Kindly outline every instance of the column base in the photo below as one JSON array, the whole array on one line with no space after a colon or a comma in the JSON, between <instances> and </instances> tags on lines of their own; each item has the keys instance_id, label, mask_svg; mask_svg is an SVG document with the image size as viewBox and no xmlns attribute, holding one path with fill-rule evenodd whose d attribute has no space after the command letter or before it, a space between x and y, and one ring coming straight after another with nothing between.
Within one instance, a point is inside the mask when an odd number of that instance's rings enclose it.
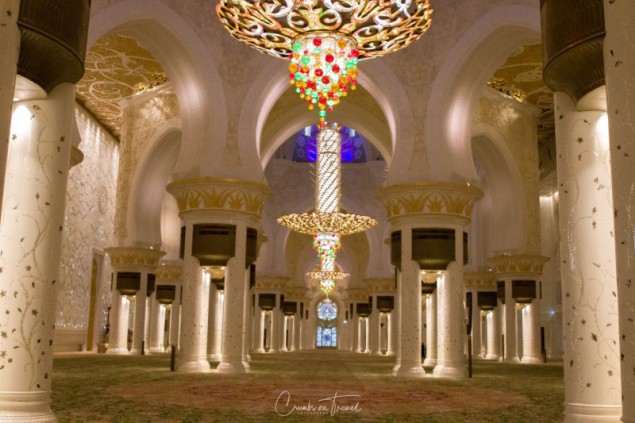
<instances>
[{"instance_id":1,"label":"column base","mask_svg":"<svg viewBox=\"0 0 635 423\"><path fill-rule=\"evenodd\" d=\"M388 350L387 352L386 350L385 356L391 356L389 357L395 356L395 355L394 351L392 351Z\"/></svg>"},{"instance_id":2,"label":"column base","mask_svg":"<svg viewBox=\"0 0 635 423\"><path fill-rule=\"evenodd\" d=\"M485 360L497 360L499 359L499 355L495 354L488 354L485 356Z\"/></svg>"},{"instance_id":3,"label":"column base","mask_svg":"<svg viewBox=\"0 0 635 423\"><path fill-rule=\"evenodd\" d=\"M542 364L543 362L543 360L541 358L537 357L521 357L523 358L519 361L522 363L527 364Z\"/></svg>"},{"instance_id":4,"label":"column base","mask_svg":"<svg viewBox=\"0 0 635 423\"><path fill-rule=\"evenodd\" d=\"M259 348L253 351L253 352L258 354L262 354L266 353L266 352L264 348Z\"/></svg>"},{"instance_id":5,"label":"column base","mask_svg":"<svg viewBox=\"0 0 635 423\"><path fill-rule=\"evenodd\" d=\"M505 363L520 363L520 359L517 357L505 357L503 360L499 359L499 361L501 361Z\"/></svg>"},{"instance_id":6,"label":"column base","mask_svg":"<svg viewBox=\"0 0 635 423\"><path fill-rule=\"evenodd\" d=\"M372 351L371 350L370 355L375 356L381 356L383 355L381 351Z\"/></svg>"},{"instance_id":7,"label":"column base","mask_svg":"<svg viewBox=\"0 0 635 423\"><path fill-rule=\"evenodd\" d=\"M106 354L123 355L129 355L130 353L130 351L126 348L109 348L106 350Z\"/></svg>"},{"instance_id":8,"label":"column base","mask_svg":"<svg viewBox=\"0 0 635 423\"><path fill-rule=\"evenodd\" d=\"M613 422L617 423L621 422L622 406L618 405L590 404L572 403L565 403L564 419L564 423L589 423L600 422L604 423Z\"/></svg>"},{"instance_id":9,"label":"column base","mask_svg":"<svg viewBox=\"0 0 635 423\"><path fill-rule=\"evenodd\" d=\"M57 423L57 419L52 411L50 407L50 391L38 392L33 392L29 391L23 392L6 392L0 392L0 422L13 423L25 423L29 422L36 423Z\"/></svg>"},{"instance_id":10,"label":"column base","mask_svg":"<svg viewBox=\"0 0 635 423\"><path fill-rule=\"evenodd\" d=\"M165 349L162 347L151 347L148 352L152 354L160 354L165 352Z\"/></svg>"},{"instance_id":11,"label":"column base","mask_svg":"<svg viewBox=\"0 0 635 423\"><path fill-rule=\"evenodd\" d=\"M179 363L177 365L176 371L183 373L207 373L211 371L210 366L208 361L204 360L195 360Z\"/></svg>"},{"instance_id":12,"label":"column base","mask_svg":"<svg viewBox=\"0 0 635 423\"><path fill-rule=\"evenodd\" d=\"M134 349L134 348L130 350L129 354L132 355L142 355L142 351L139 349ZM144 352L145 354L145 351Z\"/></svg>"},{"instance_id":13,"label":"column base","mask_svg":"<svg viewBox=\"0 0 635 423\"><path fill-rule=\"evenodd\" d=\"M452 366L440 364L434 367L433 376L441 378L458 379L468 378L468 372L463 364L456 366Z\"/></svg>"},{"instance_id":14,"label":"column base","mask_svg":"<svg viewBox=\"0 0 635 423\"><path fill-rule=\"evenodd\" d=\"M425 372L422 366L418 363L408 364L403 363L396 365L393 369L393 376L398 377L425 377Z\"/></svg>"},{"instance_id":15,"label":"column base","mask_svg":"<svg viewBox=\"0 0 635 423\"><path fill-rule=\"evenodd\" d=\"M213 354L208 354L207 358L209 362L220 362L221 360L221 354L215 353Z\"/></svg>"},{"instance_id":16,"label":"column base","mask_svg":"<svg viewBox=\"0 0 635 423\"><path fill-rule=\"evenodd\" d=\"M431 367L436 366L437 362L436 358L425 358L423 362L423 366L427 367Z\"/></svg>"},{"instance_id":17,"label":"column base","mask_svg":"<svg viewBox=\"0 0 635 423\"><path fill-rule=\"evenodd\" d=\"M221 361L217 367L216 370L217 373L228 374L234 374L249 373L249 366L248 364L241 361L233 362L225 361Z\"/></svg>"}]
</instances>

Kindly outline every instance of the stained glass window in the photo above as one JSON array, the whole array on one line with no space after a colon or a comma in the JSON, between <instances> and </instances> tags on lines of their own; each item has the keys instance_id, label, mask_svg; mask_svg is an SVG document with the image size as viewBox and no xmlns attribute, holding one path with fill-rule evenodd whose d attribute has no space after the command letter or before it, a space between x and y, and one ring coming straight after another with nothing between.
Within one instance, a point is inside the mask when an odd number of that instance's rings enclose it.
<instances>
[{"instance_id":1,"label":"stained glass window","mask_svg":"<svg viewBox=\"0 0 635 423\"><path fill-rule=\"evenodd\" d=\"M318 309L318 319L329 321L335 319L337 316L337 307L328 297L319 304Z\"/></svg>"},{"instance_id":2,"label":"stained glass window","mask_svg":"<svg viewBox=\"0 0 635 423\"><path fill-rule=\"evenodd\" d=\"M317 347L323 347L330 348L337 347L337 306L331 299L325 298L318 306L317 311L318 315L316 339L316 343Z\"/></svg>"}]
</instances>

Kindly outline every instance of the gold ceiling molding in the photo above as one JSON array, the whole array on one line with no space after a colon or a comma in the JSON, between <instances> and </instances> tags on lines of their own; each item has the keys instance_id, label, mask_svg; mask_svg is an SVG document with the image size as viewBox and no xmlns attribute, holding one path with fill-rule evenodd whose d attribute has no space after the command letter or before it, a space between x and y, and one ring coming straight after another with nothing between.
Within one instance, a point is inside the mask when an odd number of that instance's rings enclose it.
<instances>
[{"instance_id":1,"label":"gold ceiling molding","mask_svg":"<svg viewBox=\"0 0 635 423\"><path fill-rule=\"evenodd\" d=\"M399 217L411 215L416 216L430 216L434 215L459 217L469 222L474 205L484 195L482 190L469 184L442 182L419 182L394 185L380 189L377 196L385 205L389 220Z\"/></svg>"},{"instance_id":2,"label":"gold ceiling molding","mask_svg":"<svg viewBox=\"0 0 635 423\"><path fill-rule=\"evenodd\" d=\"M487 85L504 95L522 102L536 106L543 110L553 109L553 93L546 87L542 78L542 45L538 43L523 46L509 56L505 63L496 70Z\"/></svg>"},{"instance_id":3,"label":"gold ceiling molding","mask_svg":"<svg viewBox=\"0 0 635 423\"><path fill-rule=\"evenodd\" d=\"M395 282L394 278L366 278L368 279L363 279L362 284L367 287L368 290L374 293L380 293L384 292L389 293L393 293L395 290Z\"/></svg>"},{"instance_id":4,"label":"gold ceiling molding","mask_svg":"<svg viewBox=\"0 0 635 423\"><path fill-rule=\"evenodd\" d=\"M110 256L111 265L115 267L120 266L131 266L150 267L154 270L157 266L159 259L166 253L157 249L138 247L110 247L105 249L105 252Z\"/></svg>"},{"instance_id":5,"label":"gold ceiling molding","mask_svg":"<svg viewBox=\"0 0 635 423\"><path fill-rule=\"evenodd\" d=\"M464 272L464 279L466 288L475 287L490 288L495 289L498 276L495 272L491 271L476 271L472 272Z\"/></svg>"},{"instance_id":6,"label":"gold ceiling molding","mask_svg":"<svg viewBox=\"0 0 635 423\"><path fill-rule=\"evenodd\" d=\"M527 254L522 254L518 255L502 255L488 258L487 260L495 269L497 276L501 276L513 274L516 275L521 274L527 276L539 277L542 275L544 264L549 261L549 258L537 255Z\"/></svg>"},{"instance_id":7,"label":"gold ceiling molding","mask_svg":"<svg viewBox=\"0 0 635 423\"><path fill-rule=\"evenodd\" d=\"M91 47L86 56L84 77L77 84L77 100L87 109L116 137L120 136L123 115L120 103L123 99L155 88L167 82L167 78L161 66L152 55L133 38L122 35L109 35L101 38Z\"/></svg>"},{"instance_id":8,"label":"gold ceiling molding","mask_svg":"<svg viewBox=\"0 0 635 423\"><path fill-rule=\"evenodd\" d=\"M260 292L266 292L267 289L273 290L277 290L284 289L287 284L291 280L289 277L276 275L257 275L255 288Z\"/></svg>"},{"instance_id":9,"label":"gold ceiling molding","mask_svg":"<svg viewBox=\"0 0 635 423\"><path fill-rule=\"evenodd\" d=\"M307 299L307 294L308 290L303 287L288 287L284 289L284 297L285 301L302 301Z\"/></svg>"},{"instance_id":10,"label":"gold ceiling molding","mask_svg":"<svg viewBox=\"0 0 635 423\"><path fill-rule=\"evenodd\" d=\"M174 282L178 283L182 280L183 266L181 265L173 265L161 264L156 268L155 272L157 283L163 283Z\"/></svg>"},{"instance_id":11,"label":"gold ceiling molding","mask_svg":"<svg viewBox=\"0 0 635 423\"><path fill-rule=\"evenodd\" d=\"M267 185L251 181L222 178L197 178L177 180L171 183L166 187L167 191L176 198L180 213L185 213L198 210L239 212L256 216L260 219L264 202L272 191Z\"/></svg>"}]
</instances>

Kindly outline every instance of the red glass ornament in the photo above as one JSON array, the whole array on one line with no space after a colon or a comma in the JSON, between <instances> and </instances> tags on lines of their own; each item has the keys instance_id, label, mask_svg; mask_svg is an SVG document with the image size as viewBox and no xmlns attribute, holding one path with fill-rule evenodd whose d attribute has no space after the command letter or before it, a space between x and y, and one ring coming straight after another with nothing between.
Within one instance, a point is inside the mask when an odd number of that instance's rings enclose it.
<instances>
[{"instance_id":1,"label":"red glass ornament","mask_svg":"<svg viewBox=\"0 0 635 423\"><path fill-rule=\"evenodd\" d=\"M322 43L322 42L321 38L317 37L313 39L313 42L314 46L319 47Z\"/></svg>"},{"instance_id":2,"label":"red glass ornament","mask_svg":"<svg viewBox=\"0 0 635 423\"><path fill-rule=\"evenodd\" d=\"M332 63L334 60L334 56L330 53L325 56L325 60L329 63Z\"/></svg>"}]
</instances>

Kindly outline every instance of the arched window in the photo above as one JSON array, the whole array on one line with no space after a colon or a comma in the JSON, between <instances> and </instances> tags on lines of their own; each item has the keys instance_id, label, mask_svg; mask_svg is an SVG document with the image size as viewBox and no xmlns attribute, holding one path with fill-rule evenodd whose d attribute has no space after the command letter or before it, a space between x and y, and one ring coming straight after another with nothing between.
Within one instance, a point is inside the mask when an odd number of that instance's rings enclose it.
<instances>
[{"instance_id":1,"label":"arched window","mask_svg":"<svg viewBox=\"0 0 635 423\"><path fill-rule=\"evenodd\" d=\"M337 347L337 307L335 303L327 297L318 305L317 311L318 317L317 323L316 346L320 348L333 348Z\"/></svg>"}]
</instances>

